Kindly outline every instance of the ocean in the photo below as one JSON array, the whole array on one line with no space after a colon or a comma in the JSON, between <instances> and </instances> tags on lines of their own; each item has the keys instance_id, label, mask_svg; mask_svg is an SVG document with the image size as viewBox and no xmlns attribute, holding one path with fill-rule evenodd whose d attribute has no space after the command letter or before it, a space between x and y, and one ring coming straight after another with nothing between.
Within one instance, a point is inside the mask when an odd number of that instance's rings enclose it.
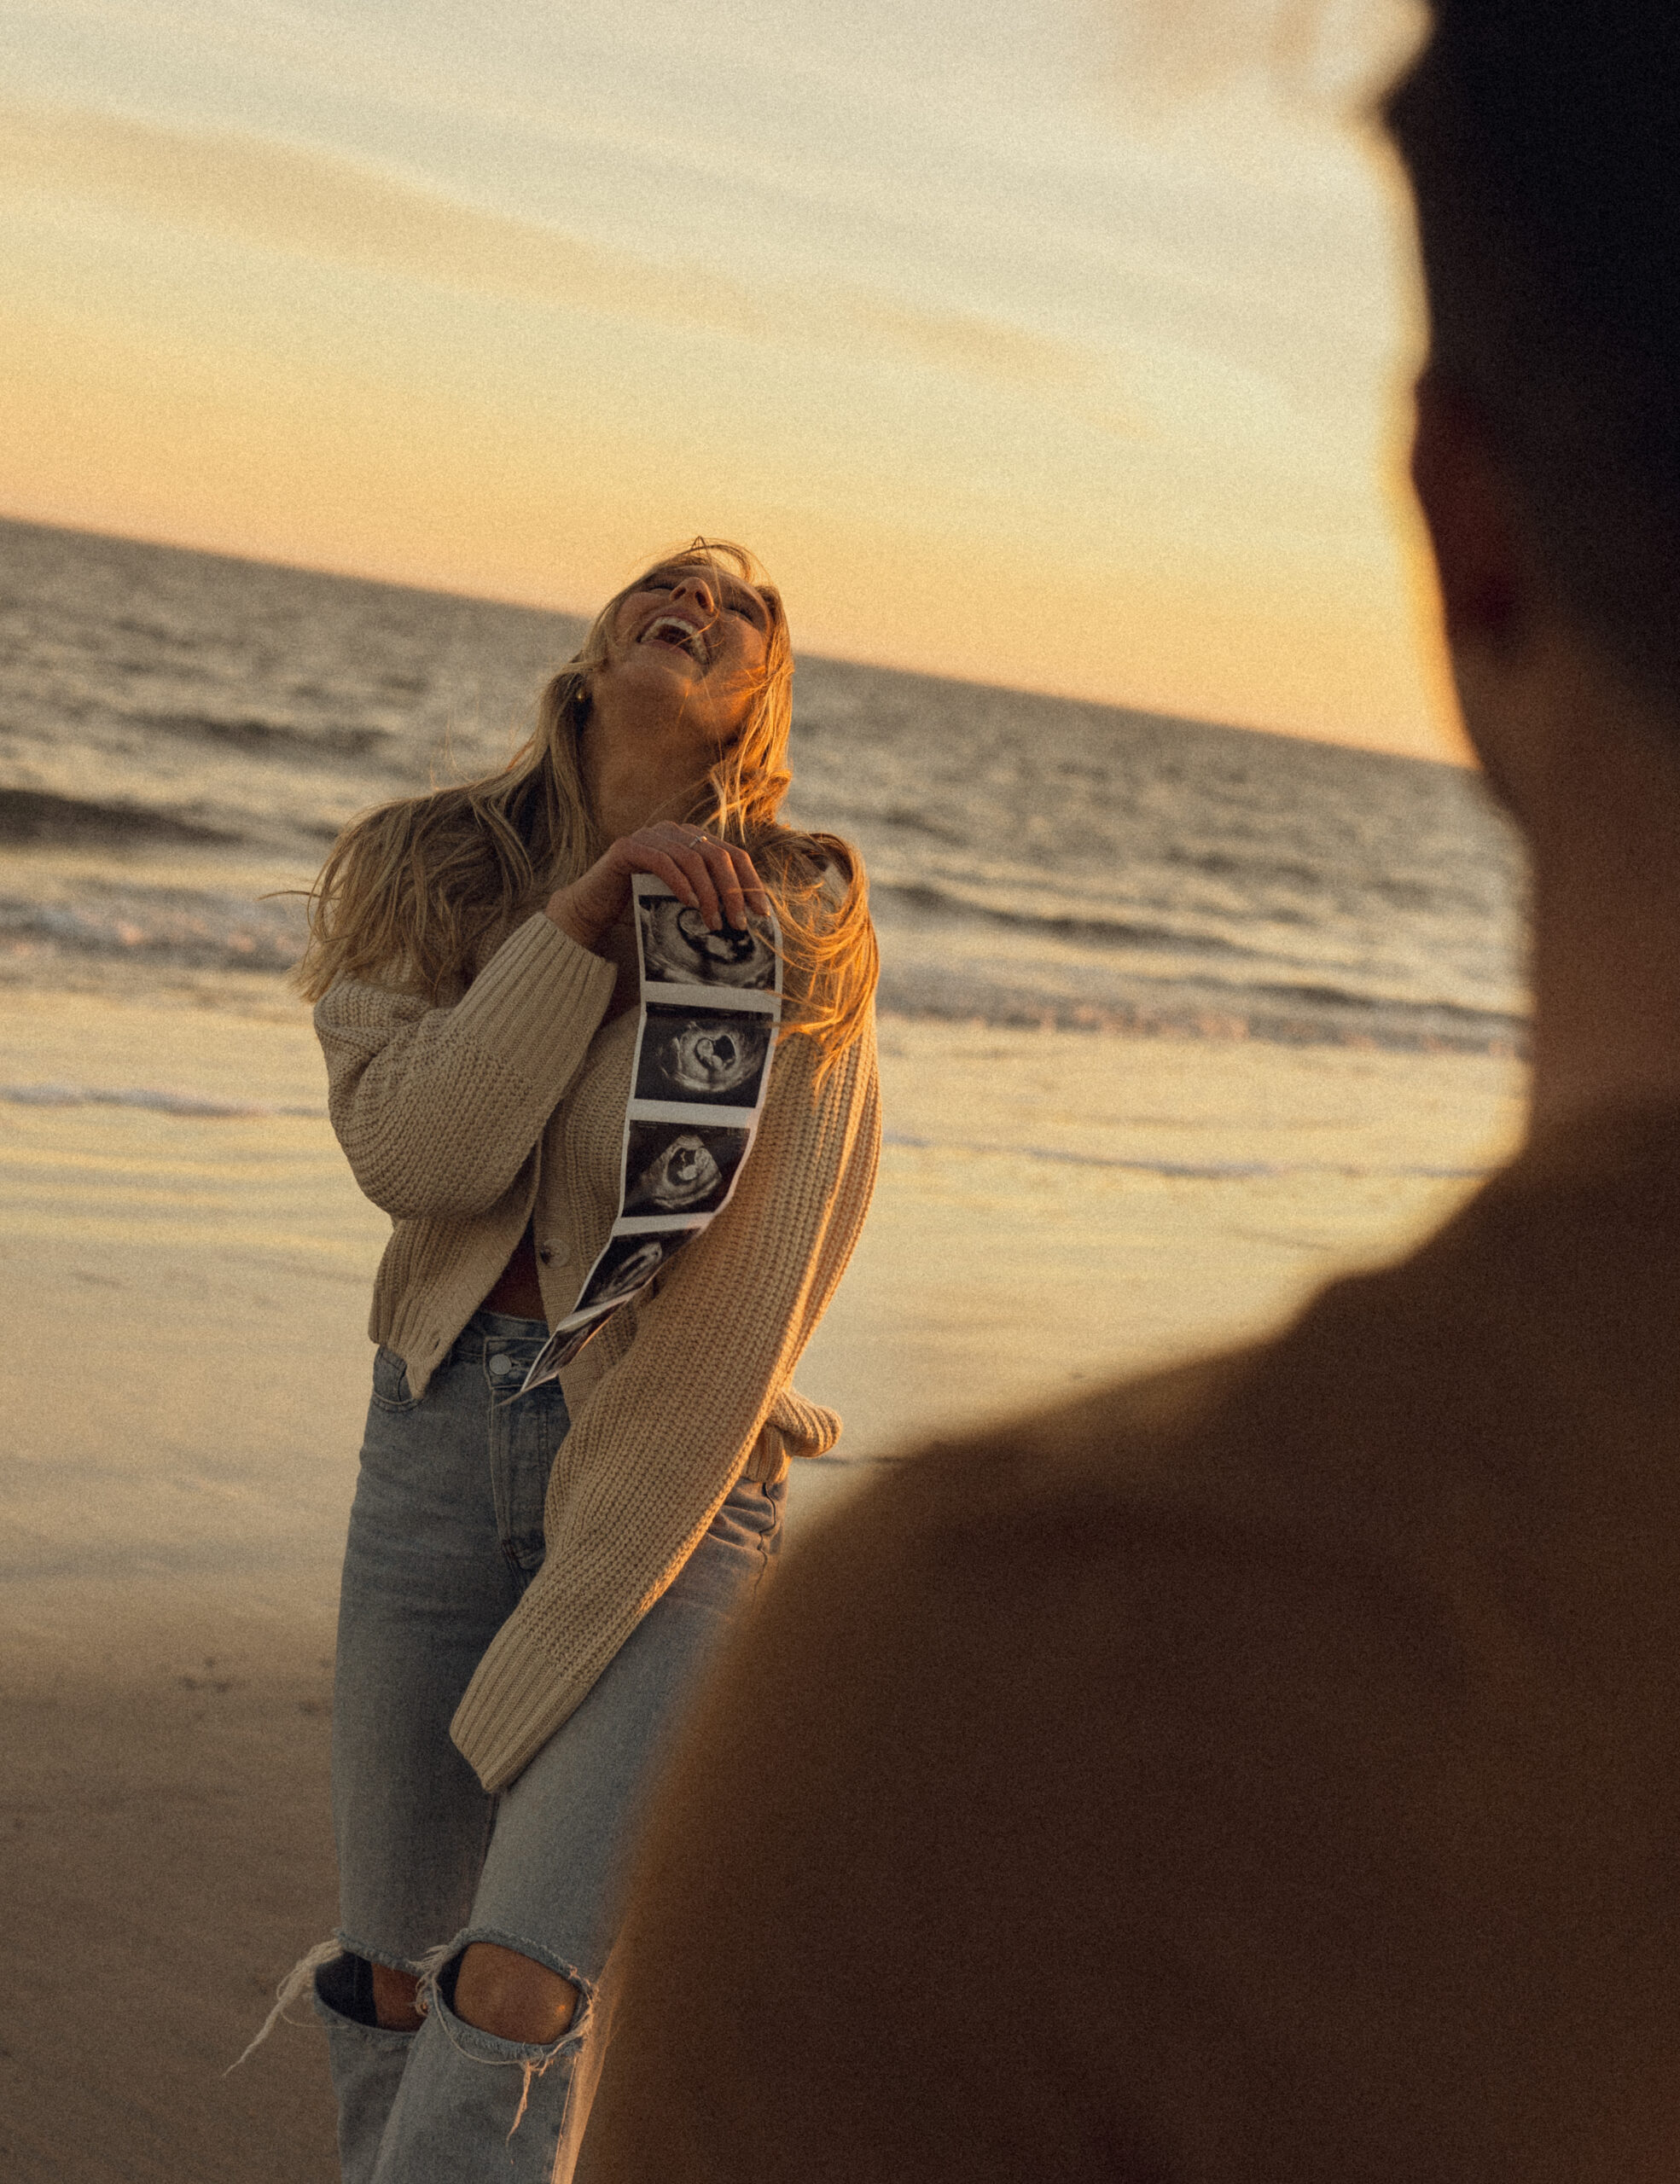
<instances>
[{"instance_id":1,"label":"ocean","mask_svg":"<svg viewBox=\"0 0 1680 2184\"><path fill-rule=\"evenodd\" d=\"M1521 854L1476 778L1456 768L1181 719L811 657L797 667L792 818L855 839L868 861L883 957L882 1009L904 1017L1427 1052L1520 1053L1526 1031ZM544 676L573 650L584 625L564 615L24 524L0 522L0 979L15 985L110 989L286 969L302 944L301 887L346 819L375 803L499 764L526 729Z\"/></svg>"},{"instance_id":2,"label":"ocean","mask_svg":"<svg viewBox=\"0 0 1680 2184\"><path fill-rule=\"evenodd\" d=\"M875 1201L845 1282L797 1370L801 1390L842 1413L849 1466L800 1467L795 1520L921 1436L1264 1330L1337 1271L1392 1253L1451 1212L1523 1130L1522 868L1511 834L1462 770L813 658L797 670L794 816L855 838L869 861L884 959L880 1043L885 1145ZM366 1392L365 1297L390 1224L355 1188L326 1116L324 1074L307 1014L283 977L302 944L299 897L340 826L370 804L503 761L582 625L554 614L16 524L0 524L0 1302L29 1365L8 1387L9 1461L0 1468L0 1568L43 1601L60 1581L270 1584L329 1605ZM58 1361L91 1338L102 1363L67 1400Z\"/></svg>"},{"instance_id":3,"label":"ocean","mask_svg":"<svg viewBox=\"0 0 1680 2184\"><path fill-rule=\"evenodd\" d=\"M230 2064L264 2013L269 1983L333 1921L328 1734L339 1575L369 1401L368 1298L391 1223L357 1188L333 1132L310 1018L283 979L302 938L298 898L346 818L378 801L502 759L579 625L555 615L13 524L0 524L0 1558L9 1746L22 1771L7 1839L14 1867L38 1841L30 1903L87 1906L80 1928L130 1930L167 1978L177 1959L195 1983L192 2069ZM810 658L798 671L795 816L856 837L871 867L885 967L879 1043L885 1143L873 1205L838 1292L794 1367L799 1390L845 1421L835 1456L794 1468L787 1498L789 1557L852 1496L927 1444L1273 1328L1327 1279L1397 1252L1451 1213L1522 1131L1521 867L1508 833L1460 770ZM159 2175L225 2175L188 2103L157 2096ZM215 2095L249 2140L240 2087L282 2062L279 2042ZM58 2088L50 2128L74 2136L84 2117ZM206 1956L206 1902L226 1931Z\"/></svg>"}]
</instances>

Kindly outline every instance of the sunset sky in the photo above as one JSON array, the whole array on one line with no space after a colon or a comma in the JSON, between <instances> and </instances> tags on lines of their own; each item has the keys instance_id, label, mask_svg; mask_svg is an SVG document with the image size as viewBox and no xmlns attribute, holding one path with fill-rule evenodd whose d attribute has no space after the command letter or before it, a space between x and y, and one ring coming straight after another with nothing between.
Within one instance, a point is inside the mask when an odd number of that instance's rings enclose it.
<instances>
[{"instance_id":1,"label":"sunset sky","mask_svg":"<svg viewBox=\"0 0 1680 2184\"><path fill-rule=\"evenodd\" d=\"M799 642L813 650L1436 755L1455 755L1415 520L1402 491L1404 389L1418 339L1410 239L1391 172L1347 108L1405 35L1398 0L1184 0L1160 17L1135 0L9 0L0 19L0 513L576 609L591 607L647 553L702 527L746 539L785 587Z\"/></svg>"}]
</instances>

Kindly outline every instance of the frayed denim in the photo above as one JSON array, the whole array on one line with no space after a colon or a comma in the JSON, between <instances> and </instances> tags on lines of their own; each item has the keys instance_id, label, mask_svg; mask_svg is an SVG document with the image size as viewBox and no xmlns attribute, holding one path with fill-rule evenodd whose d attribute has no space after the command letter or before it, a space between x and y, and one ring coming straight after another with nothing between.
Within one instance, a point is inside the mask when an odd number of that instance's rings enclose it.
<instances>
[{"instance_id":1,"label":"frayed denim","mask_svg":"<svg viewBox=\"0 0 1680 2184\"><path fill-rule=\"evenodd\" d=\"M340 1954L317 1952L298 1969L328 2036L344 2184L542 2184L570 2175L582 2123L571 2101L579 2059L592 2036L596 1990L616 1930L626 1862L643 1802L667 1739L720 1640L749 1601L777 1548L786 1487L741 1482L671 1587L640 1623L574 1714L500 1798L488 1798L449 1739L448 1725L480 1658L541 1565L547 1475L568 1424L557 1385L511 1397L548 1331L540 1323L480 1311L418 1402L410 1397L400 1360L380 1352L346 1557L334 1705L334 1812L340 1874ZM454 1981L464 1951L490 1941L544 1964L577 1987L580 2001L564 2036L547 2047L523 2047L465 2023L454 2010ZM370 2002L373 1963L415 1973L425 2018L416 2034L380 2029Z\"/></svg>"}]
</instances>

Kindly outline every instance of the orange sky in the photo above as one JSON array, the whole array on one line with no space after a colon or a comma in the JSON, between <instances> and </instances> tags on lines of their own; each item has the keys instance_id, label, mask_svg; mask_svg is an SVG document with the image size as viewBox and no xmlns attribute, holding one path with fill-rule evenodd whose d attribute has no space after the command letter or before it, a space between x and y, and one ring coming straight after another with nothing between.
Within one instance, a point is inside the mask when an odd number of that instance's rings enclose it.
<instances>
[{"instance_id":1,"label":"orange sky","mask_svg":"<svg viewBox=\"0 0 1680 2184\"><path fill-rule=\"evenodd\" d=\"M616 25L578 7L491 0L472 20L416 0L295 0L287 6L38 0L0 35L0 241L9 267L0 368L0 504L10 514L572 608L589 608L649 550L700 527L746 538L785 587L799 639L811 649L1421 752L1455 756L1416 522L1400 485L1405 378L1416 354L1415 272L1392 177L1338 113L1370 50L1342 42L1329 70L1162 73L1161 56L1084 0L931 0L913 19L877 0L834 13L808 0L726 0L699 43L668 0ZM1266 9L1227 0L1203 18L1225 55Z\"/></svg>"}]
</instances>

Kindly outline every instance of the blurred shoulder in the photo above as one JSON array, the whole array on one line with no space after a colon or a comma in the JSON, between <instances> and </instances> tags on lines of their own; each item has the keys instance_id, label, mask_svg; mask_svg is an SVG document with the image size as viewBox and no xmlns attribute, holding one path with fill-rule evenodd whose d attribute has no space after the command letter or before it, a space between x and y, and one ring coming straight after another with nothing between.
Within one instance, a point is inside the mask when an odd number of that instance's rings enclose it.
<instances>
[{"instance_id":1,"label":"blurred shoulder","mask_svg":"<svg viewBox=\"0 0 1680 2184\"><path fill-rule=\"evenodd\" d=\"M969 1437L938 1439L898 1464L823 1529L800 1556L801 1576L860 1600L867 1592L921 1602L944 1589L959 1568L1009 1565L1018 1583L1040 1548L1049 1556L1057 1584L1066 1583L1076 1559L1098 1553L1103 1541L1150 1507L1161 1512L1185 1496L1192 1472L1203 1471L1206 1441L1254 1370L1259 1352L1245 1350L1213 1355L1161 1372L1115 1383L1074 1400L1022 1414ZM859 1635L872 1618L858 1615Z\"/></svg>"}]
</instances>

